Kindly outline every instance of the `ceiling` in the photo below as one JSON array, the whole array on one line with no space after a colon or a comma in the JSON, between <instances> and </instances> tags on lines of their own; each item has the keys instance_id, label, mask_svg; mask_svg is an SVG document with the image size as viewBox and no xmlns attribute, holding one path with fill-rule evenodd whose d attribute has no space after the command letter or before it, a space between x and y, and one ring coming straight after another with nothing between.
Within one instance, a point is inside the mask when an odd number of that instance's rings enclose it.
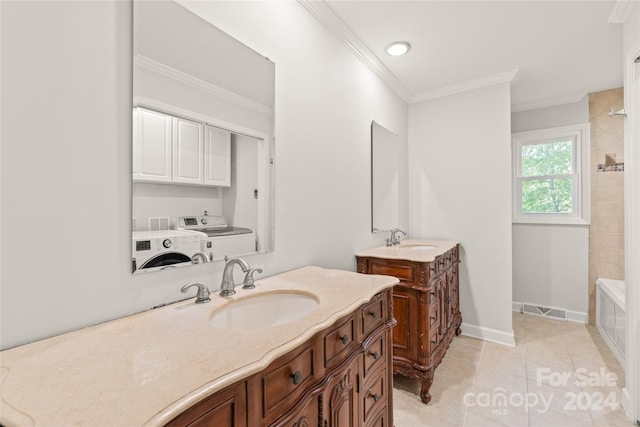
<instances>
[{"instance_id":1,"label":"ceiling","mask_svg":"<svg viewBox=\"0 0 640 427\"><path fill-rule=\"evenodd\" d=\"M622 86L622 25L608 23L616 6L616 1L542 1L456 1L452 0L426 1L326 1L324 16L332 15L334 34L337 29L363 57L369 56L395 90L410 103L436 96L449 88L462 87L489 81L495 76L511 78L517 69L517 76L512 82L512 109L516 111L578 101L588 93ZM397 40L408 41L412 47L408 54L400 57L389 57L384 50L387 45ZM311 8L318 8L318 2L309 1Z\"/></svg>"}]
</instances>

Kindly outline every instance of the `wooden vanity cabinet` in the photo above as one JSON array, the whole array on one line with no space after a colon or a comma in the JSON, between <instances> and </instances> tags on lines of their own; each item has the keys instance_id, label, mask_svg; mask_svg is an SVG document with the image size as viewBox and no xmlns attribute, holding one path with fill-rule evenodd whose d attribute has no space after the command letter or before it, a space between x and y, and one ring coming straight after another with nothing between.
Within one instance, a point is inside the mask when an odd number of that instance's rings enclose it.
<instances>
[{"instance_id":1,"label":"wooden vanity cabinet","mask_svg":"<svg viewBox=\"0 0 640 427\"><path fill-rule=\"evenodd\" d=\"M459 307L459 281L458 276L459 246L457 244L430 262L422 262L398 259L357 256L357 269L359 273L390 275L400 279L400 283L393 288L393 315L398 322L393 330L393 372L418 379L421 383L420 397L425 404L432 400L429 390L433 381L435 369L441 362L454 336L460 334L462 319Z\"/></svg>"},{"instance_id":2,"label":"wooden vanity cabinet","mask_svg":"<svg viewBox=\"0 0 640 427\"><path fill-rule=\"evenodd\" d=\"M222 426L247 427L247 420L246 413L247 409L246 394L246 382L242 381L227 388L209 397L178 416L166 425L169 427L178 427L182 426L197 427L215 427Z\"/></svg>"},{"instance_id":3,"label":"wooden vanity cabinet","mask_svg":"<svg viewBox=\"0 0 640 427\"><path fill-rule=\"evenodd\" d=\"M212 426L327 427L392 426L392 389L391 330L395 323L391 312L392 290L388 289L376 295L367 303L348 315L341 318L333 324L293 350L279 357L263 370L205 399L171 421L168 426Z\"/></svg>"}]
</instances>

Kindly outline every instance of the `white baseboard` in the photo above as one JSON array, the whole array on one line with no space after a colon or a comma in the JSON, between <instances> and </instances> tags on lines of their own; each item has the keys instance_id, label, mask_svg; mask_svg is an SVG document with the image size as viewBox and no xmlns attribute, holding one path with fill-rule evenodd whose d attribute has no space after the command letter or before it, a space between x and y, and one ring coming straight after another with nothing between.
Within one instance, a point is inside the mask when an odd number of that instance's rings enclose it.
<instances>
[{"instance_id":1,"label":"white baseboard","mask_svg":"<svg viewBox=\"0 0 640 427\"><path fill-rule=\"evenodd\" d=\"M551 307L555 309L564 311L566 316L566 320L569 321L578 323L587 324L588 322L588 313L584 312L580 312L568 310L561 308L555 307ZM523 304L522 302L518 302L512 301L512 311L515 312L522 313ZM556 320L561 320L560 318Z\"/></svg>"},{"instance_id":2,"label":"white baseboard","mask_svg":"<svg viewBox=\"0 0 640 427\"><path fill-rule=\"evenodd\" d=\"M515 339L513 331L509 333L479 326L462 323L461 327L463 335L483 340L513 347L515 347Z\"/></svg>"},{"instance_id":3,"label":"white baseboard","mask_svg":"<svg viewBox=\"0 0 640 427\"><path fill-rule=\"evenodd\" d=\"M589 323L588 322L588 313L584 312L579 312L566 310L566 312L567 320L573 322L585 324Z\"/></svg>"}]
</instances>

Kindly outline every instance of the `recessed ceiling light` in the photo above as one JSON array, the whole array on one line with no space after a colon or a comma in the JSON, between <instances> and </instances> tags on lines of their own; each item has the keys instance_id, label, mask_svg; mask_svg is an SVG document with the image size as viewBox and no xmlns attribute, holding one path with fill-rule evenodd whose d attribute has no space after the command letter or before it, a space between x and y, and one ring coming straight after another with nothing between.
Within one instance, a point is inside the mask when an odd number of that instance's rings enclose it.
<instances>
[{"instance_id":1,"label":"recessed ceiling light","mask_svg":"<svg viewBox=\"0 0 640 427\"><path fill-rule=\"evenodd\" d=\"M406 42L395 42L386 47L386 53L392 56L399 56L403 55L408 52L410 48L410 44Z\"/></svg>"}]
</instances>

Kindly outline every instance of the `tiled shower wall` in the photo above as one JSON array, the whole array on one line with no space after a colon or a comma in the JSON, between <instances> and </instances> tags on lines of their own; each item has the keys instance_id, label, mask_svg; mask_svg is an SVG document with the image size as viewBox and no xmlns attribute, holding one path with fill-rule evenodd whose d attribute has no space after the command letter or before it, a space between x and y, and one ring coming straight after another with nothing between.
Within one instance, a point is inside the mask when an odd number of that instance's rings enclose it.
<instances>
[{"instance_id":1,"label":"tiled shower wall","mask_svg":"<svg viewBox=\"0 0 640 427\"><path fill-rule=\"evenodd\" d=\"M596 278L601 277L616 279L624 279L624 174L623 170L624 141L623 116L608 116L609 109L620 110L623 106L623 88L618 88L589 94L589 113L591 128L590 140L591 146L591 222L589 240L589 323L595 324L595 294ZM613 166L612 161L618 164Z\"/></svg>"}]
</instances>

